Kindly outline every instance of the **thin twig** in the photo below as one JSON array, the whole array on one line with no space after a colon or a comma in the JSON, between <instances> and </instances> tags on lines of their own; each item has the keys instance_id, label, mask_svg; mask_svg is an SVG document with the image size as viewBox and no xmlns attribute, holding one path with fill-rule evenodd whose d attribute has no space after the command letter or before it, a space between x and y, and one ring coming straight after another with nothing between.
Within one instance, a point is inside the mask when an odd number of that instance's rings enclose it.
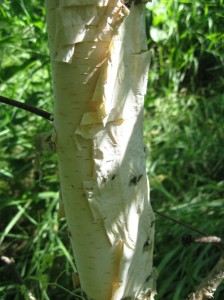
<instances>
[{"instance_id":1,"label":"thin twig","mask_svg":"<svg viewBox=\"0 0 224 300\"><path fill-rule=\"evenodd\" d=\"M204 236L209 236L206 233L193 227L194 226L190 226L190 225L183 222L175 219L162 213L155 210L154 211L154 212L162 217L167 219L179 225L181 225L181 226L191 230L192 231L196 232Z\"/></svg>"},{"instance_id":2,"label":"thin twig","mask_svg":"<svg viewBox=\"0 0 224 300\"><path fill-rule=\"evenodd\" d=\"M0 102L16 107L17 107L30 112L37 115L42 117L48 120L53 121L53 115L48 112L43 110L26 104L19 101L8 98L1 96L0 97Z\"/></svg>"}]
</instances>

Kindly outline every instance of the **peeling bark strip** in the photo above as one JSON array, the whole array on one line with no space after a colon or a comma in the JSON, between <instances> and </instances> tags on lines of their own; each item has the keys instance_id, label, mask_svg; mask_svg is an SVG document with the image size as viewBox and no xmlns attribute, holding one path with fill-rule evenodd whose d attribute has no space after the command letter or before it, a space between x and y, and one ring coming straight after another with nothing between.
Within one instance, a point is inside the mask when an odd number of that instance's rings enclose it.
<instances>
[{"instance_id":1,"label":"peeling bark strip","mask_svg":"<svg viewBox=\"0 0 224 300\"><path fill-rule=\"evenodd\" d=\"M131 5L130 11L120 0L46 0L46 6L55 100L54 113L54 138L58 157L61 188L61 197L69 229L71 242L82 288L90 298L98 300L119 300L126 297L133 299L154 299L155 275L152 268L152 259L154 239L154 218L149 199L149 190L145 166L145 154L143 142L143 105L146 89L150 57L146 43L144 12L143 4Z\"/></svg>"}]
</instances>

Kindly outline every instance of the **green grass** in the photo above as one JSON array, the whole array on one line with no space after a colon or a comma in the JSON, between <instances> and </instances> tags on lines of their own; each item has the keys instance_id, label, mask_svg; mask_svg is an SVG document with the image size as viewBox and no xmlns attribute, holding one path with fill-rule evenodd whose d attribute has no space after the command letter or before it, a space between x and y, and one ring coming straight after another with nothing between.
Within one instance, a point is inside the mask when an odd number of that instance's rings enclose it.
<instances>
[{"instance_id":1,"label":"green grass","mask_svg":"<svg viewBox=\"0 0 224 300\"><path fill-rule=\"evenodd\" d=\"M223 51L223 34L221 28L224 20L220 13L223 3L218 1L176 1L155 1L148 5L147 18L147 24L149 32L148 40L152 53L152 61L145 107L145 141L149 148L150 154L147 164L151 185L151 198L153 207L158 210L179 220L183 221L208 234L214 234L222 237L224 230L223 218L224 188L223 166L224 156L223 150L224 142L224 125L223 121L224 111L223 82L224 78ZM215 264L220 254L214 246L199 246L193 245L187 248L183 247L181 241L182 235L194 233L157 216L155 255L155 264L158 268L160 274L158 280L158 299L184 299L201 281ZM224 288L222 284L215 295L215 299L222 300L224 293Z\"/></svg>"},{"instance_id":2,"label":"green grass","mask_svg":"<svg viewBox=\"0 0 224 300\"><path fill-rule=\"evenodd\" d=\"M224 20L222 12L224 5L223 1L194 1L160 0L147 5L146 16L148 44L152 54L152 60L145 106L145 141L150 151L147 163L147 170L150 178L152 204L155 209L193 226L209 234L223 236L224 226L224 176L224 126L223 122L224 108L224 65L223 26ZM84 299L84 295L78 290L74 290L71 278L75 268L71 253L65 221L58 221L58 194L59 186L55 154L41 153L40 166L42 177L38 178L34 167L35 151L34 142L36 134L51 130L51 123L33 115L1 104L0 115L0 227L1 255L14 258L16 267L24 284L19 286L15 270L0 262L0 300L25 299L28 291L32 291L38 300L57 299ZM0 94L52 112L53 102L44 8L41 0L21 0L13 2L3 0L0 7ZM159 272L158 285L158 300L181 300L197 286L215 264L220 254L214 246L204 246L192 245L186 248L181 243L182 235L195 234L157 215L154 263ZM223 300L224 288L222 284L215 295L215 300Z\"/></svg>"}]
</instances>

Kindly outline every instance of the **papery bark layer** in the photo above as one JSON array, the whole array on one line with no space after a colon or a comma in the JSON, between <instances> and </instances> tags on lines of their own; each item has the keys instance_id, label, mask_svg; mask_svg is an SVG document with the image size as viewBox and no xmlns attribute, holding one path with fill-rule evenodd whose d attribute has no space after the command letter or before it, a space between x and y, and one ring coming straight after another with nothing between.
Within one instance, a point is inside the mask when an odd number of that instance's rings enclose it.
<instances>
[{"instance_id":1,"label":"papery bark layer","mask_svg":"<svg viewBox=\"0 0 224 300\"><path fill-rule=\"evenodd\" d=\"M149 189L145 164L145 148L143 142L143 115L144 95L146 91L148 70L150 58L146 43L143 5L132 5L130 11L119 1L99 0L91 1L65 0L61 1L47 0L46 5L55 102L54 111L54 140L58 157L61 192L61 197L70 234L70 238L82 288L94 300L120 299L125 297L154 299L154 275L152 265L152 259L154 239L154 218L149 199Z\"/></svg>"}]
</instances>

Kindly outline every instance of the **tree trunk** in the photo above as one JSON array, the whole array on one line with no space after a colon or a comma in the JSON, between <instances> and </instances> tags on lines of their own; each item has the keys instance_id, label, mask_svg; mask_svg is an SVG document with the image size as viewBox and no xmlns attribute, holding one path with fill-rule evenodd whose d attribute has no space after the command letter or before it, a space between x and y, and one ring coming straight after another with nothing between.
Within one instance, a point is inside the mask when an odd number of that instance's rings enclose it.
<instances>
[{"instance_id":1,"label":"tree trunk","mask_svg":"<svg viewBox=\"0 0 224 300\"><path fill-rule=\"evenodd\" d=\"M154 299L154 276L152 266L154 223L154 218L149 199L149 189L145 165L145 156L146 150L143 143L143 106L146 89L150 57L147 48L145 32L144 4L131 5L129 10L120 0L47 0L46 5L55 102L54 111L54 126L52 138L55 144L58 158L61 189L61 196L73 251L82 288L90 298L97 300L116 300L128 297L128 299Z\"/></svg>"}]
</instances>

